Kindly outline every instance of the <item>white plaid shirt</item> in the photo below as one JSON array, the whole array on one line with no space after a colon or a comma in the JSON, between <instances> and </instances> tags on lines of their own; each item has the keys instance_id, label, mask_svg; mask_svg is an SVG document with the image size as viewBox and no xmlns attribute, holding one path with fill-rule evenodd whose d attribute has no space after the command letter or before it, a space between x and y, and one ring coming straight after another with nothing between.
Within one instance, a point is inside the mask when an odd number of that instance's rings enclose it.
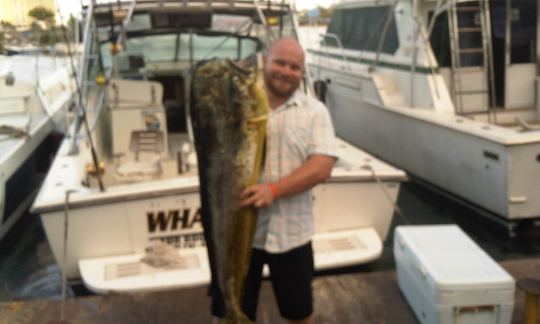
<instances>
[{"instance_id":1,"label":"white plaid shirt","mask_svg":"<svg viewBox=\"0 0 540 324\"><path fill-rule=\"evenodd\" d=\"M325 106L320 101L297 90L286 103L270 112L267 127L267 142L265 166L262 178L262 182L275 182L291 173L305 162L311 155L320 154L335 157L336 151L334 131L329 113ZM259 209L257 226L253 244L255 248L262 249L272 253L282 253L302 245L311 240L314 230L312 194L311 189L293 196L280 198L267 208Z\"/></svg>"}]
</instances>

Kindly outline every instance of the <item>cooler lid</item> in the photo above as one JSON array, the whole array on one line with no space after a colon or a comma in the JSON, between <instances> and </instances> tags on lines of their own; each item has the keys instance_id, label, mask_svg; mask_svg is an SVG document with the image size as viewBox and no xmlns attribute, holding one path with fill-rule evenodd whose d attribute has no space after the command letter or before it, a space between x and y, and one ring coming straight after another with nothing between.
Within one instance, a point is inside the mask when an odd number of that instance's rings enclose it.
<instances>
[{"instance_id":1,"label":"cooler lid","mask_svg":"<svg viewBox=\"0 0 540 324\"><path fill-rule=\"evenodd\" d=\"M431 277L438 290L458 290L483 289L487 290L514 289L514 279L456 225L428 225L426 226L397 226L395 238L400 245L409 246L418 259L420 269L427 277Z\"/></svg>"}]
</instances>

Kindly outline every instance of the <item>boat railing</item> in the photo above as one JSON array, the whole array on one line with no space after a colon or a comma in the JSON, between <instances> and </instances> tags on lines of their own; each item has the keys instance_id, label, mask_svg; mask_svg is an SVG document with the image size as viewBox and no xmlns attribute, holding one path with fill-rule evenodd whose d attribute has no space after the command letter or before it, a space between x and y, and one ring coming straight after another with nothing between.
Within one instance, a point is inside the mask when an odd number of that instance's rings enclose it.
<instances>
[{"instance_id":1,"label":"boat railing","mask_svg":"<svg viewBox=\"0 0 540 324\"><path fill-rule=\"evenodd\" d=\"M86 103L84 99L88 97L89 81L89 71L90 61L95 58L90 53L94 37L93 22L93 16L95 1L90 1L89 4L83 12L84 26L82 39L84 46L80 56L79 67L77 77L78 98L77 102L78 112L77 110L76 126L71 128L72 132L69 154L77 154L78 152L79 133L82 123L81 119L86 118L86 112L84 107Z\"/></svg>"},{"instance_id":2,"label":"boat railing","mask_svg":"<svg viewBox=\"0 0 540 324\"><path fill-rule=\"evenodd\" d=\"M85 21L82 40L83 40L84 47L80 56L79 67L77 78L78 85L79 85L82 92L79 99L79 107L82 103L83 98L86 94L86 89L82 87L84 80L85 75L85 71L87 71L89 63L88 61L91 44L88 40L91 35L92 21L91 17L93 12L93 1L90 1L90 4L88 8L85 13L86 13Z\"/></svg>"},{"instance_id":3,"label":"boat railing","mask_svg":"<svg viewBox=\"0 0 540 324\"><path fill-rule=\"evenodd\" d=\"M437 71L438 64L433 55L431 51L431 45L429 39L429 33L423 28L424 26L422 20L415 16L413 19L415 24L415 28L413 41L414 45L420 36L423 46L422 47L425 53L424 54L428 62L428 67L432 75L436 75ZM418 63L418 47L415 45L411 67L411 82L410 105L412 107L414 107L415 103L414 101L415 85L414 79L416 75L416 71ZM435 86L434 89L436 97L440 99L440 94L439 90L437 86ZM432 28L431 23L427 30L431 30ZM438 83L436 77L433 82Z\"/></svg>"},{"instance_id":4,"label":"boat railing","mask_svg":"<svg viewBox=\"0 0 540 324\"><path fill-rule=\"evenodd\" d=\"M84 37L85 49L81 59L78 79L82 90L82 95L79 103L80 107L86 107L90 88L97 85L92 78L91 60L102 60L94 47L99 46L97 40L99 31L97 14L110 14L115 18L110 22L120 26L112 45L124 43L131 18L135 12L150 12L154 10L184 10L209 8L213 12L249 15L254 18L254 22L262 25L265 31L263 35L265 43L269 44L279 36L283 36L284 28L284 21L288 20L294 36L298 38L298 23L294 6L289 0L269 1L256 0L232 1L227 0L217 1L181 1L159 0L140 0L136 1L124 1L115 3L91 1L85 11L86 21L84 29ZM90 130L92 131L97 123L99 112L106 103L106 94L101 88L95 100L92 104L95 119L91 124ZM111 63L106 72L101 71L103 77L106 81L112 76L118 77L116 55L112 54ZM312 92L310 76L306 66L304 85L308 92ZM93 68L103 64L101 62L94 62ZM276 20L276 15L281 15L282 19ZM72 147L76 145L75 135ZM103 70L103 66L98 69Z\"/></svg>"},{"instance_id":5,"label":"boat railing","mask_svg":"<svg viewBox=\"0 0 540 324\"><path fill-rule=\"evenodd\" d=\"M85 48L81 57L80 68L78 76L79 98L79 106L77 126L82 124L86 131L85 137L92 141L91 133L94 129L102 109L106 102L105 85L108 79L118 73L115 62L115 55L122 50L122 45L128 25L134 12L148 12L157 11L170 12L186 10L207 10L213 14L218 13L255 17L254 22L262 24L265 28L267 37L266 41L272 41L274 37L272 28L277 25L281 36L283 32L285 16L295 23L294 5L288 0L270 1L253 0L235 1L182 1L160 0L139 0L111 2L104 2L93 0L84 9L85 20L84 39ZM110 24L110 34L112 61L110 66L104 70L100 49L99 37L100 27L104 26L98 22L105 17L111 17L102 22ZM78 134L81 127L74 127L70 152L75 155L78 151L77 144L81 138ZM87 109L91 103L95 121L90 125L88 120ZM93 102L88 102L90 93L98 94ZM94 162L97 168L97 160L94 150L92 151ZM270 26L269 18L280 23ZM307 89L310 89L311 85L308 81ZM95 76L95 67L99 70ZM103 189L100 181L100 187Z\"/></svg>"},{"instance_id":6,"label":"boat railing","mask_svg":"<svg viewBox=\"0 0 540 324\"><path fill-rule=\"evenodd\" d=\"M158 9L162 8L166 9L177 8L190 8L229 9L248 9L257 10L257 7L265 7L264 10L273 11L288 10L291 6L290 0L222 0L218 1L200 0L137 0L137 10L154 9ZM109 10L109 8L120 9L126 9L130 7L133 1L123 1L110 3L112 1L96 1L95 8Z\"/></svg>"},{"instance_id":7,"label":"boat railing","mask_svg":"<svg viewBox=\"0 0 540 324\"><path fill-rule=\"evenodd\" d=\"M463 91L460 70L462 67L460 62L461 58L459 53L468 50L480 50L483 56L483 68L486 74L485 79L485 85L484 89L476 90L476 94L486 93L486 111L489 123L497 124L497 111L492 108L496 102L495 93L494 65L493 56L493 48L491 42L491 32L492 32L490 7L489 0L437 0L433 13L427 29L427 38L431 36L437 18L445 12L448 16L450 41L452 81L453 85L451 90L456 113L460 115L467 115L463 108L464 106L463 96L471 95L470 91ZM460 41L460 33L467 29L461 28L458 19L458 4L466 3L473 2L478 4L477 10L479 19L480 29L482 43L480 48L463 48ZM474 114L479 112L471 112Z\"/></svg>"},{"instance_id":8,"label":"boat railing","mask_svg":"<svg viewBox=\"0 0 540 324\"><path fill-rule=\"evenodd\" d=\"M340 38L337 34L331 33L327 33L325 34L321 34L322 39L323 38L321 46L326 46L326 38L329 38L335 40L338 48L342 57L342 58L345 62L347 70L349 71L351 70L349 62L344 52L344 48L342 42ZM327 58L329 54L327 52Z\"/></svg>"},{"instance_id":9,"label":"boat railing","mask_svg":"<svg viewBox=\"0 0 540 324\"><path fill-rule=\"evenodd\" d=\"M80 67L78 76L78 80L81 91L79 101L79 107L85 107L89 103L84 100L88 98L88 89L94 86L99 86L99 80L91 81L90 76L91 72L89 68L90 61L95 60L101 60L100 55L91 54L91 46L99 46L97 41L98 33L93 17L94 11L97 7L96 1L91 1L89 6L86 11L86 17L83 40L85 45L84 51L81 56ZM90 125L89 130L93 131L97 123L99 117L99 113L105 102L105 87L101 84L97 99L94 104L95 114L94 120ZM115 43L119 44L123 42L125 38L125 30L134 12L135 6L138 2L134 0L129 2L130 7L127 14L122 21L122 26L121 31ZM107 71L106 75L97 76L96 79L100 77L107 80L117 72L115 61L115 56L113 56L112 68ZM76 144L76 136L74 136L72 147ZM102 64L100 61L96 64ZM103 70L98 73L104 73Z\"/></svg>"},{"instance_id":10,"label":"boat railing","mask_svg":"<svg viewBox=\"0 0 540 324\"><path fill-rule=\"evenodd\" d=\"M138 0L113 2L97 1L90 1L89 5L85 7L84 14L85 14L84 41L85 47L81 58L78 79L82 92L81 101L88 97L88 89L95 84L90 77L90 61L99 59L98 55L91 54L92 46L98 46L96 41L98 30L95 15L102 13L111 13L115 24L118 17L122 17L122 23L120 29L120 33L115 41L120 45L124 40L127 27L135 10L140 11L165 10L184 9L201 9L208 8L213 10L222 9L231 14L239 14L250 15L257 18L259 22L265 26L268 37L265 42L269 43L276 38L268 21L273 15L278 13L282 15L291 14L291 20L295 22L294 7L289 0L245 0L235 1L227 0L215 1L201 0L197 1L167 0ZM109 75L103 75L106 81L110 76L110 74L117 74L115 70L115 57L113 54L111 68L107 71ZM80 101L78 106L83 106L84 102Z\"/></svg>"},{"instance_id":11,"label":"boat railing","mask_svg":"<svg viewBox=\"0 0 540 324\"><path fill-rule=\"evenodd\" d=\"M388 8L387 18L380 38L376 53L375 58L372 64L369 69L370 72L375 70L375 69L379 62L380 56L382 52L383 46L385 42L388 31L391 23L394 19L394 11L399 1L400 0L395 0L393 4Z\"/></svg>"}]
</instances>

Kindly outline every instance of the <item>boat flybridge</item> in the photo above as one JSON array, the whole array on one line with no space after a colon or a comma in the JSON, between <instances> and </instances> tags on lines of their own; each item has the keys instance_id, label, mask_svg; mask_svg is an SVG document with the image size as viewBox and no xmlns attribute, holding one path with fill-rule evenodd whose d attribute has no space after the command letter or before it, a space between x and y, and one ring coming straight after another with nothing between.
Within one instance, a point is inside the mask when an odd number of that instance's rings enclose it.
<instances>
[{"instance_id":1,"label":"boat flybridge","mask_svg":"<svg viewBox=\"0 0 540 324\"><path fill-rule=\"evenodd\" d=\"M47 150L39 150L51 132L55 130L62 131L62 120L65 116L75 90L74 80L70 73L65 60L50 57L18 56L0 56L0 240L27 210L37 194L35 172L44 164L43 159L51 159L47 154L42 154Z\"/></svg>"},{"instance_id":2,"label":"boat flybridge","mask_svg":"<svg viewBox=\"0 0 540 324\"><path fill-rule=\"evenodd\" d=\"M337 3L327 30L319 46L309 49L309 65L319 93L329 107L338 136L407 171L415 178L441 189L450 196L458 199L507 227L512 233L519 223L537 224L540 217L540 101L538 96L540 87L539 6L537 0L482 0L478 1L424 0L350 0Z\"/></svg>"},{"instance_id":3,"label":"boat flybridge","mask_svg":"<svg viewBox=\"0 0 540 324\"><path fill-rule=\"evenodd\" d=\"M33 212L40 214L51 247L64 275L71 280L82 278L87 288L96 292L150 290L202 284L209 282L210 274L201 224L198 174L189 121L190 72L197 62L213 58L242 59L264 49L268 42L280 35L295 35L295 15L288 1L149 1L97 4L93 2L85 10L85 49L80 62L79 81L83 95L80 101L80 118L73 123L70 136L64 140L33 207ZM316 269L334 268L369 262L379 258L390 225L400 182L406 179L404 172L379 161L345 141L339 141L339 158L330 180L315 189L316 235L314 239ZM141 261L147 249L156 250L156 242L164 242L175 247L175 252L180 261L173 267L155 267Z\"/></svg>"}]
</instances>

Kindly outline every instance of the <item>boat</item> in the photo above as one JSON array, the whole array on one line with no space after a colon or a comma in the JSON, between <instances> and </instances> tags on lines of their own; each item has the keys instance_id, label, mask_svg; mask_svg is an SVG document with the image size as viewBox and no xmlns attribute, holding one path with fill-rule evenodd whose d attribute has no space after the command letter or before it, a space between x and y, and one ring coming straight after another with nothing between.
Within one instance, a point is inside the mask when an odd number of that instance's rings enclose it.
<instances>
[{"instance_id":1,"label":"boat","mask_svg":"<svg viewBox=\"0 0 540 324\"><path fill-rule=\"evenodd\" d=\"M82 95L78 107L83 107L62 144L31 211L40 215L49 244L63 274L70 283L83 282L89 290L98 293L159 290L207 284L211 278L200 215L199 182L189 114L191 72L198 62L212 58L241 59L257 53L278 35L295 35L295 11L288 1L151 1L104 4L90 3L85 9L84 51L79 66L79 80ZM382 254L382 243L387 236L401 182L407 180L404 172L374 158L345 141L339 141L339 158L329 180L315 188L315 226L314 249L316 270L331 269L375 261ZM156 267L143 261L164 243L178 260L174 266Z\"/></svg>"},{"instance_id":2,"label":"boat","mask_svg":"<svg viewBox=\"0 0 540 324\"><path fill-rule=\"evenodd\" d=\"M516 1L450 1L350 0L337 3L329 25L319 44L309 49L309 64L316 87L329 108L338 136L382 159L405 170L412 178L469 207L506 228L511 236L519 227L538 226L540 218L540 192L537 185L540 181L540 118L539 81L540 47L535 46L540 35L539 5L536 0Z\"/></svg>"},{"instance_id":3,"label":"boat","mask_svg":"<svg viewBox=\"0 0 540 324\"><path fill-rule=\"evenodd\" d=\"M62 132L62 117L65 117L75 89L66 61L49 57L12 56L8 57L0 56L0 240L28 209L36 196L39 185L35 176L38 168L47 162L48 155L43 153L47 149L37 150L47 143L46 138L54 131Z\"/></svg>"},{"instance_id":4,"label":"boat","mask_svg":"<svg viewBox=\"0 0 540 324\"><path fill-rule=\"evenodd\" d=\"M8 57L9 56L16 56L27 55L35 57L37 55L39 55L45 53L45 49L31 45L27 45L21 46L17 46L13 45L5 46L5 51Z\"/></svg>"}]
</instances>

